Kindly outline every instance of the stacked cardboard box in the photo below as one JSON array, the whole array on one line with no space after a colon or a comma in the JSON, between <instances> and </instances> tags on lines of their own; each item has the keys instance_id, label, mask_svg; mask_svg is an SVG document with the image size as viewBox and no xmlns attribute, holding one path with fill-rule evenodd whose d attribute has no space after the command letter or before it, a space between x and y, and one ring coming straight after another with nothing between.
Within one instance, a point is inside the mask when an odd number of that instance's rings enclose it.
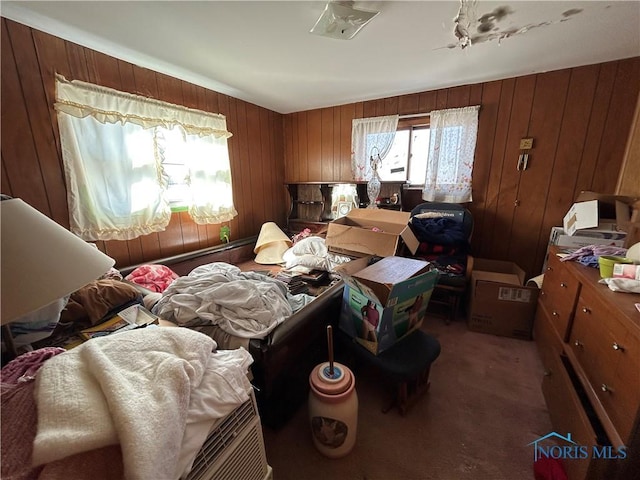
<instances>
[{"instance_id":1,"label":"stacked cardboard box","mask_svg":"<svg viewBox=\"0 0 640 480\"><path fill-rule=\"evenodd\" d=\"M378 354L387 349L405 336L421 326L434 287L437 281L438 272L431 269L428 262L397 256L388 256L374 263L370 262L371 258L367 257L354 260L337 268L345 283L341 315L339 322L340 328L359 342L374 354Z\"/></svg>"},{"instance_id":2,"label":"stacked cardboard box","mask_svg":"<svg viewBox=\"0 0 640 480\"><path fill-rule=\"evenodd\" d=\"M471 301L468 320L468 328L473 331L530 340L532 335L532 330L539 290L536 286L524 286L525 272L513 262L492 260L478 258L474 259L474 267L471 277Z\"/></svg>"}]
</instances>

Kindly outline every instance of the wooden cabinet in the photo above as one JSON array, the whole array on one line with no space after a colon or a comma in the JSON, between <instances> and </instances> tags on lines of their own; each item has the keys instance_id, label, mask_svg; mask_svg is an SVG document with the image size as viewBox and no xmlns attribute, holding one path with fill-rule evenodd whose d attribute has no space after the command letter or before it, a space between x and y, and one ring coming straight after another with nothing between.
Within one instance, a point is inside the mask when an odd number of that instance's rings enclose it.
<instances>
[{"instance_id":1,"label":"wooden cabinet","mask_svg":"<svg viewBox=\"0 0 640 480\"><path fill-rule=\"evenodd\" d=\"M286 184L290 199L290 205L287 225L287 229L293 234L308 227L314 233L321 232L328 222L345 214L352 208L367 208L369 201L366 190L366 182L353 183L339 182L295 182ZM404 182L382 182L378 204L379 208L402 210L402 195ZM333 197L337 186L346 186L352 185L355 190L355 196L346 198L341 201Z\"/></svg>"},{"instance_id":2,"label":"wooden cabinet","mask_svg":"<svg viewBox=\"0 0 640 480\"><path fill-rule=\"evenodd\" d=\"M580 285L576 278L565 269L557 256L553 255L548 260L540 296L540 303L543 304L550 315L551 322L558 336L563 340L568 338L570 323Z\"/></svg>"},{"instance_id":3,"label":"wooden cabinet","mask_svg":"<svg viewBox=\"0 0 640 480\"><path fill-rule=\"evenodd\" d=\"M534 334L544 368L542 388L554 429L560 435L570 434L576 443L587 447L590 457L581 459L565 459L563 463L571 480L594 479L624 479L640 467L640 313L636 311L634 304L640 302L640 295L614 292L600 282L599 270L572 261L561 262L557 256L558 247L551 247L534 325ZM599 451L616 452L621 446L626 449L626 459L597 458L593 453L594 445Z\"/></svg>"}]
</instances>

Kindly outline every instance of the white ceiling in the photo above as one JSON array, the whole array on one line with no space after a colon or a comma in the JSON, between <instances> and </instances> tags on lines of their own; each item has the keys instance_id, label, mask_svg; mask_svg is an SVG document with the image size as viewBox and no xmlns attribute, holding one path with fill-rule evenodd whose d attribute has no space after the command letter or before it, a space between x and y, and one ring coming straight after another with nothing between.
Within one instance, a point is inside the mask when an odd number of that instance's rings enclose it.
<instances>
[{"instance_id":1,"label":"white ceiling","mask_svg":"<svg viewBox=\"0 0 640 480\"><path fill-rule=\"evenodd\" d=\"M325 1L44 1L12 2L3 0L0 4L2 16L113 56L282 113L286 113L473 83L608 61L640 55L640 1L477 1L475 7L477 20L506 6L508 14L492 23L473 21L472 37L477 35L480 24L488 31L465 49L458 47L453 23L461 4L457 1L389 1L355 2L354 6L381 12L351 40L341 40L309 34L326 5Z\"/></svg>"}]
</instances>

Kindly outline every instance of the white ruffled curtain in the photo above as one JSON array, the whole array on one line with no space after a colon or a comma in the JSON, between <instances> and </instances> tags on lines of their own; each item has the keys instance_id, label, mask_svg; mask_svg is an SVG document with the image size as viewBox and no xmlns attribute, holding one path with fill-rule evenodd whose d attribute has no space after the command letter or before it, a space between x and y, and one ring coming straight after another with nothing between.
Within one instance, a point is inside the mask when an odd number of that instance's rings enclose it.
<instances>
[{"instance_id":1,"label":"white ruffled curtain","mask_svg":"<svg viewBox=\"0 0 640 480\"><path fill-rule=\"evenodd\" d=\"M379 154L381 159L384 159L393 144L398 123L399 115L391 115L387 116L374 117L359 119L354 119L352 123L352 153L351 157L352 165L352 172L355 181L366 181L370 179L372 174L371 156Z\"/></svg>"},{"instance_id":2,"label":"white ruffled curtain","mask_svg":"<svg viewBox=\"0 0 640 480\"><path fill-rule=\"evenodd\" d=\"M227 140L232 135L226 130L226 117L78 81L69 81L57 74L56 79L56 104L66 180L71 232L86 240L129 240L145 234L164 230L170 221L171 209L166 195L167 179L162 163L166 146L158 144L159 130L167 133L179 131L183 140L182 146L188 169L188 181L192 201L189 212L196 223L220 223L234 217L237 213L233 205L231 176Z\"/></svg>"},{"instance_id":3,"label":"white ruffled curtain","mask_svg":"<svg viewBox=\"0 0 640 480\"><path fill-rule=\"evenodd\" d=\"M477 134L479 105L461 108L434 111L430 112L430 143L427 163L426 178L422 193L422 198L427 201L436 201L454 203L472 202L472 174Z\"/></svg>"}]
</instances>

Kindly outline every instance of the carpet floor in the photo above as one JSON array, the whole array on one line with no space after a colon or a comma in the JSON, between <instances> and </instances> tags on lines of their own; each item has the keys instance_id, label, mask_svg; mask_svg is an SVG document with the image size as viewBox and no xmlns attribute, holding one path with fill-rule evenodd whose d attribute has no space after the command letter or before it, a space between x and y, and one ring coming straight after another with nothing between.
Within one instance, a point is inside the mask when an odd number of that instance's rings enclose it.
<instances>
[{"instance_id":1,"label":"carpet floor","mask_svg":"<svg viewBox=\"0 0 640 480\"><path fill-rule=\"evenodd\" d=\"M307 415L307 405L302 405L288 423L277 431L264 428L267 459L273 470L275 480L320 480L337 479L382 480L413 480L448 479L499 480L533 479L533 448L529 443L550 432L552 428L541 390L542 368L534 342L496 336L468 331L464 320L445 325L442 319L426 317L421 329L440 340L442 352L431 368L430 389L403 417L394 409L383 415L380 409L390 401L393 390L376 373L358 365L349 365L354 371L359 402L358 427L355 448L346 456L339 459L328 459L313 446Z\"/></svg>"}]
</instances>

